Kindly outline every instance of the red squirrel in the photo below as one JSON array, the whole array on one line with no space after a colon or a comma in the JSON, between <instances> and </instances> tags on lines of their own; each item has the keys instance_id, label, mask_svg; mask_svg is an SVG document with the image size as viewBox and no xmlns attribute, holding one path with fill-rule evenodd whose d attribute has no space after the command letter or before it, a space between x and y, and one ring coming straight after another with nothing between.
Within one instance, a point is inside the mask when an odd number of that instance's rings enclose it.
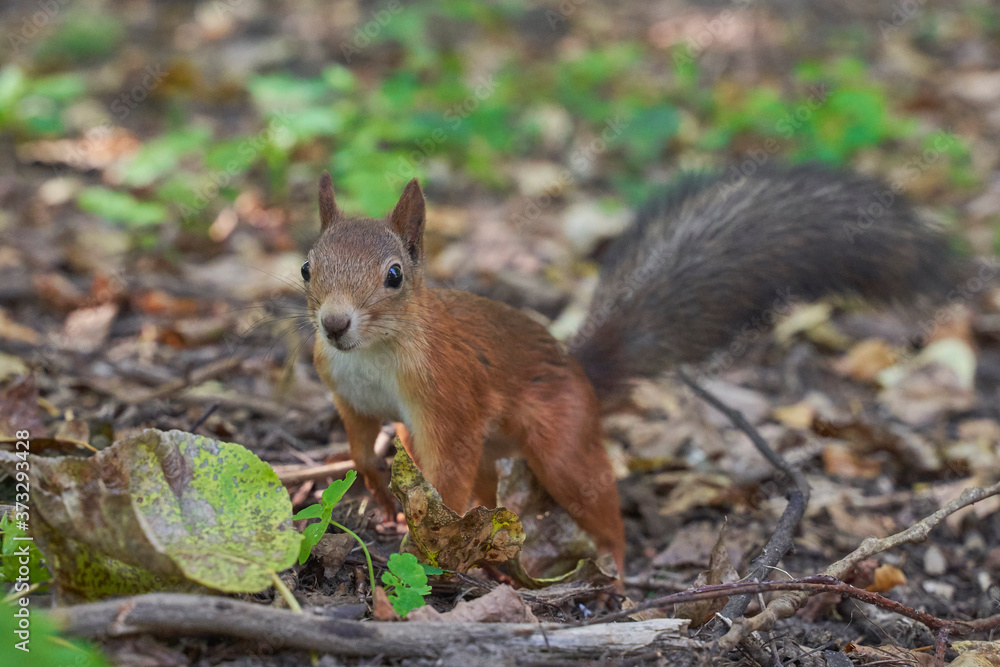
<instances>
[{"instance_id":1,"label":"red squirrel","mask_svg":"<svg viewBox=\"0 0 1000 667\"><path fill-rule=\"evenodd\" d=\"M940 291L951 279L952 258L941 236L918 220L899 196L886 205L883 184L865 177L815 166L790 168L766 168L732 181L709 175L686 176L640 212L634 224L605 252L599 284L586 322L567 350L545 327L513 307L462 291L425 285L424 249L425 199L416 178L408 184L392 212L384 220L345 215L337 206L329 173L322 175L319 190L321 233L302 268L311 316L318 331L313 356L319 375L331 391L347 432L351 454L370 491L387 511L394 511L384 461L374 454L374 443L384 421L396 421L402 444L449 507L462 513L471 502L496 506L496 459L521 455L546 490L594 540L599 552L611 554L623 574L625 537L614 475L601 438L601 401L620 395L631 377L654 377L676 364L701 361L758 319L781 293L802 300L842 291L882 300L908 299L921 292Z\"/></svg>"}]
</instances>

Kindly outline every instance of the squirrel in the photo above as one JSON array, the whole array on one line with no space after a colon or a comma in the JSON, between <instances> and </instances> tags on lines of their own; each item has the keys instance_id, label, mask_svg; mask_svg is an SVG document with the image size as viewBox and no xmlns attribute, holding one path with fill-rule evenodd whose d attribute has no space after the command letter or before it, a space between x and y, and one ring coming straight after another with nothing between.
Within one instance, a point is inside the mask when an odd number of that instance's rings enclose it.
<instances>
[{"instance_id":1,"label":"squirrel","mask_svg":"<svg viewBox=\"0 0 1000 667\"><path fill-rule=\"evenodd\" d=\"M345 215L337 206L329 173L321 177L319 191L321 233L302 267L310 316L318 332L313 355L318 374L330 390L346 430L352 458L380 506L394 513L385 462L373 452L383 421L396 421L399 440L450 509L465 511L471 501L496 506L497 459L521 455L546 490L594 540L599 552L611 554L623 575L625 538L615 477L602 441L601 406L620 396L633 377L655 377L678 364L702 361L766 311L780 292L805 300L846 291L877 301L908 301L923 293L940 293L954 280L954 261L944 236L916 217L897 191L871 178L814 165L793 167L763 167L734 179L708 174L686 175L639 211L634 222L604 253L598 283L587 320L568 346L559 343L543 325L513 307L463 291L427 286L424 262L425 199L416 178L409 182L391 213L383 220Z\"/></svg>"}]
</instances>

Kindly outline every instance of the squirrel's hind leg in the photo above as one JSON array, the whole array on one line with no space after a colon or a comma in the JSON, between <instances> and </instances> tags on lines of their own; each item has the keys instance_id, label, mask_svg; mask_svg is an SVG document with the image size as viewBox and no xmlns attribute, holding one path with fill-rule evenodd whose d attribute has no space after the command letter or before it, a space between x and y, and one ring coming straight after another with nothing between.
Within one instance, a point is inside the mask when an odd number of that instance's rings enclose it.
<instances>
[{"instance_id":1,"label":"squirrel's hind leg","mask_svg":"<svg viewBox=\"0 0 1000 667\"><path fill-rule=\"evenodd\" d=\"M593 538L599 552L612 554L619 571L619 576L624 576L624 553L625 539L616 479L609 459L600 438L600 429L595 416L592 423L574 425L556 420L537 425L530 435L523 452L529 466L545 489L573 518L579 526Z\"/></svg>"}]
</instances>

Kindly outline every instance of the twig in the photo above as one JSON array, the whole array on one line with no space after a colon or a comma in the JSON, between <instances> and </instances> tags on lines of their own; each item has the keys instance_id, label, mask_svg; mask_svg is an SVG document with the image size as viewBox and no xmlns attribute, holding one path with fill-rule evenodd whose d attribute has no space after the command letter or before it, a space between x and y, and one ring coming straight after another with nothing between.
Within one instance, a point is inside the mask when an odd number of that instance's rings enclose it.
<instances>
[{"instance_id":1,"label":"twig","mask_svg":"<svg viewBox=\"0 0 1000 667\"><path fill-rule=\"evenodd\" d=\"M33 451L37 451L48 448L69 449L67 448L85 449L95 453L99 451L89 443L85 441L64 437L54 437L50 438L40 437L31 439L31 443ZM0 449L9 449L18 442L18 438L12 438L0 437L0 445L4 445Z\"/></svg>"},{"instance_id":2,"label":"twig","mask_svg":"<svg viewBox=\"0 0 1000 667\"><path fill-rule=\"evenodd\" d=\"M636 623L581 628L549 623L504 623L362 622L299 614L288 610L225 598L197 595L158 593L129 598L58 608L49 613L67 634L88 637L122 636L149 633L159 636L221 635L265 642L273 649L302 649L347 656L374 656L435 658L457 645L485 646L528 659L596 660L627 656L641 651L693 647L693 642L682 635L688 622L682 619L657 619Z\"/></svg>"},{"instance_id":3,"label":"twig","mask_svg":"<svg viewBox=\"0 0 1000 667\"><path fill-rule=\"evenodd\" d=\"M204 424L219 407L219 403L213 403L191 426L188 431L192 433L196 432L198 428Z\"/></svg>"},{"instance_id":4,"label":"twig","mask_svg":"<svg viewBox=\"0 0 1000 667\"><path fill-rule=\"evenodd\" d=\"M886 597L878 593L859 588L825 575L817 575L809 577L778 581L750 582L710 585L687 591L663 596L645 601L631 608L585 621L581 625L601 624L624 619L638 612L654 608L661 608L684 602L689 602L743 594L753 595L765 592L784 591L800 591L807 597L818 593L831 592L848 596L912 619L935 631L944 632L946 636L965 636L978 632L988 632L1000 627L1000 615L974 621L958 621L942 619Z\"/></svg>"},{"instance_id":5,"label":"twig","mask_svg":"<svg viewBox=\"0 0 1000 667\"><path fill-rule=\"evenodd\" d=\"M145 392L137 392L128 398L130 403L140 403L155 399L163 398L177 393L190 386L198 385L225 373L234 368L238 367L243 361L242 354L221 359L194 370L184 377L167 382L156 388Z\"/></svg>"},{"instance_id":6,"label":"twig","mask_svg":"<svg viewBox=\"0 0 1000 667\"><path fill-rule=\"evenodd\" d=\"M316 466L284 465L272 466L283 484L287 485L312 480L316 480L331 477L343 477L348 471L357 469L353 461L340 461L334 463Z\"/></svg>"},{"instance_id":7,"label":"twig","mask_svg":"<svg viewBox=\"0 0 1000 667\"><path fill-rule=\"evenodd\" d=\"M767 543L760 554L752 561L750 569L744 577L743 581L761 581L791 548L794 531L803 518L810 495L810 488L803 473L789 464L784 458L774 451L742 413L728 406L713 394L698 384L678 367L677 375L698 396L721 412L739 429L748 436L762 456L794 484L788 490L788 502ZM733 620L743 616L752 599L753 595L739 595L730 598L719 614ZM713 636L722 636L726 631L726 626L717 622L712 629Z\"/></svg>"},{"instance_id":8,"label":"twig","mask_svg":"<svg viewBox=\"0 0 1000 667\"><path fill-rule=\"evenodd\" d=\"M958 497L937 511L905 530L885 538L866 538L858 548L847 556L831 565L825 570L824 575L841 579L863 560L904 544L921 542L926 539L932 529L948 516L969 505L1000 493L1000 483L987 487L976 487L967 489ZM724 651L732 650L744 638L754 632L771 629L778 620L792 617L809 596L807 592L796 592L776 598L758 615L736 624L719 641L719 647ZM974 623L974 627L995 627L988 624L998 622L992 618Z\"/></svg>"}]
</instances>

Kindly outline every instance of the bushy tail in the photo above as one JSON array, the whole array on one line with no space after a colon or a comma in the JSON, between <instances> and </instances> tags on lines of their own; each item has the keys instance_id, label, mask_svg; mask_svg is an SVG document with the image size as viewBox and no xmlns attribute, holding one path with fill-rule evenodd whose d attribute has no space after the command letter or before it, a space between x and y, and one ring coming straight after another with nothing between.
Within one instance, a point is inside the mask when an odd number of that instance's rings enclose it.
<instances>
[{"instance_id":1,"label":"bushy tail","mask_svg":"<svg viewBox=\"0 0 1000 667\"><path fill-rule=\"evenodd\" d=\"M733 179L712 175L688 175L640 211L635 222L607 251L588 319L570 346L603 399L631 378L656 376L676 364L701 361L739 335L761 334L790 301L815 299L836 292L854 293L876 301L911 301L922 294L940 296L958 281L960 272L945 236L917 218L897 190L870 178L813 165L761 168L752 175Z\"/></svg>"}]
</instances>

